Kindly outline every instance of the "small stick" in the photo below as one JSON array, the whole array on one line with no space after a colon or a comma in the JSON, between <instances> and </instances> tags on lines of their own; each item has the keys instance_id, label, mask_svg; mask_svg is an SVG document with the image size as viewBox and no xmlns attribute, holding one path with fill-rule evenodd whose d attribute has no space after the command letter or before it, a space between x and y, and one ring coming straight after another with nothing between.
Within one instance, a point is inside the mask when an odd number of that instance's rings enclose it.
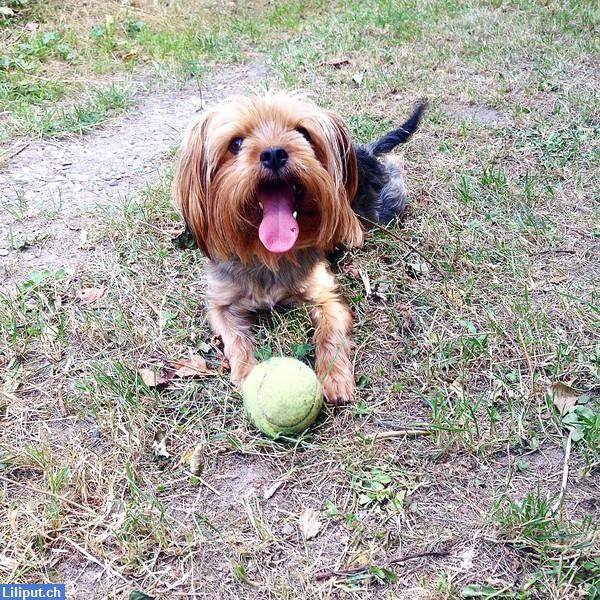
<instances>
[{"instance_id":1,"label":"small stick","mask_svg":"<svg viewBox=\"0 0 600 600\"><path fill-rule=\"evenodd\" d=\"M390 439L407 436L414 436L429 435L435 432L431 429L396 429L377 433L372 436L372 440L383 439Z\"/></svg>"},{"instance_id":2,"label":"small stick","mask_svg":"<svg viewBox=\"0 0 600 600\"><path fill-rule=\"evenodd\" d=\"M371 565L363 565L361 566L345 570L333 570L323 571L316 574L315 578L318 582L335 576L342 577L368 572ZM386 568L411 560L424 557L443 557L451 554L447 551L426 551L408 555L391 560L385 564Z\"/></svg>"},{"instance_id":3,"label":"small stick","mask_svg":"<svg viewBox=\"0 0 600 600\"><path fill-rule=\"evenodd\" d=\"M565 449L565 456L564 460L562 478L560 491L556 502L551 512L554 513L561 507L568 483L569 467L569 463L571 451L572 443L572 431L569 432Z\"/></svg>"},{"instance_id":4,"label":"small stick","mask_svg":"<svg viewBox=\"0 0 600 600\"><path fill-rule=\"evenodd\" d=\"M20 148L11 153L10 149L4 153L5 154L0 155L0 163L3 163L13 158L22 152L28 147L31 142L27 141L29 142L24 143Z\"/></svg>"},{"instance_id":5,"label":"small stick","mask_svg":"<svg viewBox=\"0 0 600 600\"><path fill-rule=\"evenodd\" d=\"M369 219L361 216L360 218L379 230L403 244L422 258L440 275L445 278L448 278L448 274L442 269L436 265L416 247L408 242L392 231Z\"/></svg>"}]
</instances>

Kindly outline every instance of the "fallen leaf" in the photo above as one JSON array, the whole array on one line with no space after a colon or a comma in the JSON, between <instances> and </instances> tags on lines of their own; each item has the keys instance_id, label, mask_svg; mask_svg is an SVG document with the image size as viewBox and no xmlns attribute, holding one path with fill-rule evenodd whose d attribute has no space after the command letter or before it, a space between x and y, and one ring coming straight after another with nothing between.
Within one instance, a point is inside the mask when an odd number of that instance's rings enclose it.
<instances>
[{"instance_id":1,"label":"fallen leaf","mask_svg":"<svg viewBox=\"0 0 600 600\"><path fill-rule=\"evenodd\" d=\"M36 31L38 28L39 30L39 23L35 22L27 22L29 23L25 24L24 29L28 31Z\"/></svg>"},{"instance_id":2,"label":"fallen leaf","mask_svg":"<svg viewBox=\"0 0 600 600\"><path fill-rule=\"evenodd\" d=\"M148 368L141 368L136 371L140 376L145 384L149 387L156 387L161 385L167 382L168 378L160 374L156 368L152 369Z\"/></svg>"},{"instance_id":3,"label":"fallen leaf","mask_svg":"<svg viewBox=\"0 0 600 600\"><path fill-rule=\"evenodd\" d=\"M82 304L90 304L94 302L103 296L105 292L105 287L101 287L99 288L85 288L81 289L76 292L75 297Z\"/></svg>"},{"instance_id":4,"label":"fallen leaf","mask_svg":"<svg viewBox=\"0 0 600 600\"><path fill-rule=\"evenodd\" d=\"M463 307L463 296L460 290L456 287L452 285L447 285L445 288L445 294L450 303L456 307Z\"/></svg>"},{"instance_id":5,"label":"fallen leaf","mask_svg":"<svg viewBox=\"0 0 600 600\"><path fill-rule=\"evenodd\" d=\"M560 382L555 382L550 386L549 391L550 395L555 406L561 415L565 415L577 402L578 396L577 392L570 386Z\"/></svg>"},{"instance_id":6,"label":"fallen leaf","mask_svg":"<svg viewBox=\"0 0 600 600\"><path fill-rule=\"evenodd\" d=\"M365 270L360 269L359 274L365 289L365 293L366 297L370 296L372 292L372 290L368 274Z\"/></svg>"},{"instance_id":7,"label":"fallen leaf","mask_svg":"<svg viewBox=\"0 0 600 600\"><path fill-rule=\"evenodd\" d=\"M132 50L130 51L122 54L121 57L122 60L125 61L131 60L137 58L139 54L137 50Z\"/></svg>"},{"instance_id":8,"label":"fallen leaf","mask_svg":"<svg viewBox=\"0 0 600 600\"><path fill-rule=\"evenodd\" d=\"M171 457L171 455L168 451L166 447L166 438L167 440L166 432L160 430L155 433L154 438L152 445L152 449L155 456L162 459L166 459Z\"/></svg>"},{"instance_id":9,"label":"fallen leaf","mask_svg":"<svg viewBox=\"0 0 600 600\"><path fill-rule=\"evenodd\" d=\"M414 278L428 274L430 270L428 263L411 262L406 264L406 269L409 275Z\"/></svg>"},{"instance_id":10,"label":"fallen leaf","mask_svg":"<svg viewBox=\"0 0 600 600\"><path fill-rule=\"evenodd\" d=\"M207 367L205 359L199 355L193 355L189 358L170 362L171 367L175 369L173 374L178 377L189 377L200 376L215 375L216 373Z\"/></svg>"},{"instance_id":11,"label":"fallen leaf","mask_svg":"<svg viewBox=\"0 0 600 600\"><path fill-rule=\"evenodd\" d=\"M322 524L319 518L319 513L311 508L306 508L305 510L299 518L299 524L300 530L306 540L314 538L320 531Z\"/></svg>"},{"instance_id":12,"label":"fallen leaf","mask_svg":"<svg viewBox=\"0 0 600 600\"><path fill-rule=\"evenodd\" d=\"M197 446L189 448L183 453L181 459L181 463L189 466L189 469L192 474L198 476L202 472L203 466L202 458L203 458L201 445L197 445Z\"/></svg>"},{"instance_id":13,"label":"fallen leaf","mask_svg":"<svg viewBox=\"0 0 600 600\"><path fill-rule=\"evenodd\" d=\"M350 59L347 57L336 57L325 61L323 61L319 64L322 66L331 66L335 68L340 68L341 66L350 64Z\"/></svg>"},{"instance_id":14,"label":"fallen leaf","mask_svg":"<svg viewBox=\"0 0 600 600\"><path fill-rule=\"evenodd\" d=\"M132 590L129 596L129 600L155 600L155 597L151 596L148 595L141 591L137 590Z\"/></svg>"},{"instance_id":15,"label":"fallen leaf","mask_svg":"<svg viewBox=\"0 0 600 600\"><path fill-rule=\"evenodd\" d=\"M352 77L352 81L353 81L359 86L361 85L364 77L364 73L362 72L357 72L359 73L355 73Z\"/></svg>"},{"instance_id":16,"label":"fallen leaf","mask_svg":"<svg viewBox=\"0 0 600 600\"><path fill-rule=\"evenodd\" d=\"M210 345L203 341L201 341L196 344L197 349L201 352L205 353L209 353L212 349Z\"/></svg>"},{"instance_id":17,"label":"fallen leaf","mask_svg":"<svg viewBox=\"0 0 600 600\"><path fill-rule=\"evenodd\" d=\"M271 498L284 483L284 481L280 480L271 485L271 486L264 491L263 496L263 500L267 500Z\"/></svg>"},{"instance_id":18,"label":"fallen leaf","mask_svg":"<svg viewBox=\"0 0 600 600\"><path fill-rule=\"evenodd\" d=\"M567 281L567 277L563 275L559 275L548 279L548 283L554 284L558 284Z\"/></svg>"}]
</instances>

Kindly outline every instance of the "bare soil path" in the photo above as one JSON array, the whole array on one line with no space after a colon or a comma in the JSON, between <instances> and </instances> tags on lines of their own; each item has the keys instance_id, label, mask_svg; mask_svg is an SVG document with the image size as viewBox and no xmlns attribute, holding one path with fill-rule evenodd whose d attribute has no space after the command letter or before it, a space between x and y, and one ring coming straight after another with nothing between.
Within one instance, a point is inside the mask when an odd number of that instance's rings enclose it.
<instances>
[{"instance_id":1,"label":"bare soil path","mask_svg":"<svg viewBox=\"0 0 600 600\"><path fill-rule=\"evenodd\" d=\"M24 150L5 163L0 173L0 265L0 291L7 292L34 271L63 268L73 273L83 263L92 247L86 240L89 227L93 227L92 213L97 206L119 203L156 181L172 161L172 151L180 140L182 131L199 110L262 80L265 74L263 66L252 64L217 72L199 87L197 82L176 90L163 91L140 98L137 105L124 116L114 120L103 129L83 138L44 139L31 141Z\"/></svg>"}]
</instances>

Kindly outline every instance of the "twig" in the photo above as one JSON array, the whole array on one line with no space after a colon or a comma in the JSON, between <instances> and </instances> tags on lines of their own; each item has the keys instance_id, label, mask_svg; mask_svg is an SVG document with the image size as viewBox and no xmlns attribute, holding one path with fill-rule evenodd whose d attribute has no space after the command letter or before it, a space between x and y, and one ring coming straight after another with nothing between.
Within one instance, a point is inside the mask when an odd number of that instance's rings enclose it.
<instances>
[{"instance_id":1,"label":"twig","mask_svg":"<svg viewBox=\"0 0 600 600\"><path fill-rule=\"evenodd\" d=\"M11 153L10 149L4 153L0 155L0 164L5 162L13 158L25 150L29 146L31 142L29 141L24 143L21 147Z\"/></svg>"},{"instance_id":2,"label":"twig","mask_svg":"<svg viewBox=\"0 0 600 600\"><path fill-rule=\"evenodd\" d=\"M552 253L553 254L576 254L576 250L566 249L550 249L539 252L535 255L537 256L541 256L543 255Z\"/></svg>"},{"instance_id":3,"label":"twig","mask_svg":"<svg viewBox=\"0 0 600 600\"><path fill-rule=\"evenodd\" d=\"M431 435L436 430L430 429L420 429L416 428L414 429L398 429L376 433L372 437L373 440L384 439L390 439L407 436L412 436Z\"/></svg>"},{"instance_id":4,"label":"twig","mask_svg":"<svg viewBox=\"0 0 600 600\"><path fill-rule=\"evenodd\" d=\"M554 513L562 506L563 499L568 485L569 465L572 443L572 429L569 433L565 449L565 455L564 459L561 486L558 498L551 512Z\"/></svg>"},{"instance_id":5,"label":"twig","mask_svg":"<svg viewBox=\"0 0 600 600\"><path fill-rule=\"evenodd\" d=\"M89 508L65 497L43 489L29 483L25 483L7 478L1 475L0 476L0 480L10 484L15 484L22 487L30 489L38 493L46 495L71 505L85 512L94 517L98 517L98 514Z\"/></svg>"},{"instance_id":6,"label":"twig","mask_svg":"<svg viewBox=\"0 0 600 600\"><path fill-rule=\"evenodd\" d=\"M122 574L103 562L96 558L75 542L67 537L62 535L62 539L63 539L75 548L89 560L121 579L123 581L128 583L128 581Z\"/></svg>"},{"instance_id":7,"label":"twig","mask_svg":"<svg viewBox=\"0 0 600 600\"><path fill-rule=\"evenodd\" d=\"M416 247L408 242L392 231L365 217L361 216L360 218L367 223L403 244L418 255L424 260L440 275L444 278L448 278L448 273L436 265Z\"/></svg>"},{"instance_id":8,"label":"twig","mask_svg":"<svg viewBox=\"0 0 600 600\"><path fill-rule=\"evenodd\" d=\"M329 570L320 572L315 575L315 580L320 581L334 577L343 577L368 572L371 566L372 565L364 565L345 570ZM442 557L447 556L451 553L448 551L426 551L418 553L407 555L389 561L383 566L386 568L415 559L426 557Z\"/></svg>"}]
</instances>

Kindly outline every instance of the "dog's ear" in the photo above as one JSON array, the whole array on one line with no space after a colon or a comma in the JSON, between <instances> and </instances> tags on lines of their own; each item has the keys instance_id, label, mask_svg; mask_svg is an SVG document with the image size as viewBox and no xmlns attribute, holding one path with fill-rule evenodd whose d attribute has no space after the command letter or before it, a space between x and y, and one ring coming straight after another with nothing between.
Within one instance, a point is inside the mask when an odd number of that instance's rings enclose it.
<instances>
[{"instance_id":1,"label":"dog's ear","mask_svg":"<svg viewBox=\"0 0 600 600\"><path fill-rule=\"evenodd\" d=\"M208 224L208 196L211 180L211 168L209 164L207 148L207 138L212 116L212 112L206 112L197 119L186 131L182 145L177 158L172 189L174 203L178 206L184 219L187 228L193 236L198 246L207 257L211 258Z\"/></svg>"},{"instance_id":2,"label":"dog's ear","mask_svg":"<svg viewBox=\"0 0 600 600\"><path fill-rule=\"evenodd\" d=\"M350 206L357 190L358 180L358 171L356 154L349 130L339 116L329 111L324 111L330 124L326 132L331 152L329 159L329 169L334 178L340 200L337 224L334 237L336 243L351 246L357 246L363 243L363 229L356 215Z\"/></svg>"}]
</instances>

